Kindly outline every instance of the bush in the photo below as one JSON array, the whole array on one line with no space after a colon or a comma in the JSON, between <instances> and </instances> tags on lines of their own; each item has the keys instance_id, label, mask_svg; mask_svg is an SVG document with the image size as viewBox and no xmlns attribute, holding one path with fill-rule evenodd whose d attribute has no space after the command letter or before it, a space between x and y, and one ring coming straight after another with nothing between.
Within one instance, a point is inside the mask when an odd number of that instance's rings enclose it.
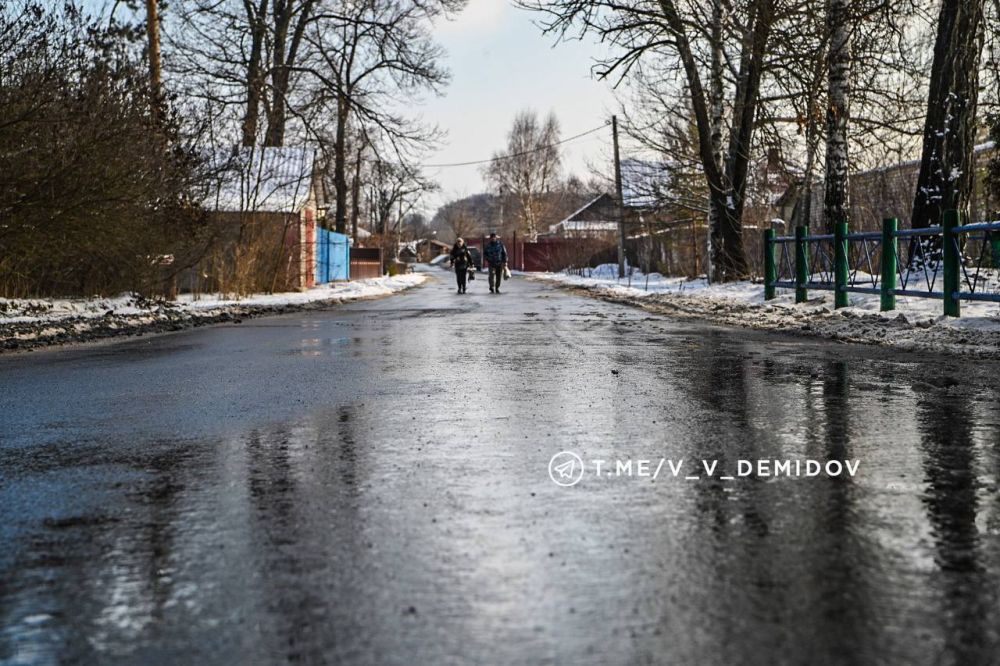
<instances>
[{"instance_id":1,"label":"bush","mask_svg":"<svg viewBox=\"0 0 1000 666\"><path fill-rule=\"evenodd\" d=\"M96 25L69 8L57 13L33 2L8 4L0 2L0 167L0 294L11 297L90 295L134 291L149 295L172 294L175 274L205 250L201 211L188 194L199 165L191 152L180 148L179 123L158 103L152 103L141 53L131 42L129 32Z\"/></svg>"}]
</instances>

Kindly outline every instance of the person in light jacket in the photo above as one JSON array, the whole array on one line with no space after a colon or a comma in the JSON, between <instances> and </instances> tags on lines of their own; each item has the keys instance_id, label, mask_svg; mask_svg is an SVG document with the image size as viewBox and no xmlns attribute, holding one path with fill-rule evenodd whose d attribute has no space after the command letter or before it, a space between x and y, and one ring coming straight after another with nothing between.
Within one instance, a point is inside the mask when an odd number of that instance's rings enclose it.
<instances>
[{"instance_id":1,"label":"person in light jacket","mask_svg":"<svg viewBox=\"0 0 1000 666\"><path fill-rule=\"evenodd\" d=\"M458 289L457 293L462 294L466 293L468 273L469 269L473 264L473 260L470 252L463 238L458 238L455 243L451 251L450 256L451 263L455 271Z\"/></svg>"},{"instance_id":2,"label":"person in light jacket","mask_svg":"<svg viewBox=\"0 0 1000 666\"><path fill-rule=\"evenodd\" d=\"M495 233L491 233L487 244L484 250L484 257L489 265L489 282L490 292L499 294L502 281L508 258L506 249Z\"/></svg>"}]
</instances>

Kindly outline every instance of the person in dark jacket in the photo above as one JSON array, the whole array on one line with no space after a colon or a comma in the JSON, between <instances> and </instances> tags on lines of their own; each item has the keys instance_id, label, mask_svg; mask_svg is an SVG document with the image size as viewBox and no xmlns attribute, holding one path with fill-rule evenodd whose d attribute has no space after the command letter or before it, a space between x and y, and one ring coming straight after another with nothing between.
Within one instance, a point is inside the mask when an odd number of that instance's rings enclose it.
<instances>
[{"instance_id":1,"label":"person in dark jacket","mask_svg":"<svg viewBox=\"0 0 1000 666\"><path fill-rule=\"evenodd\" d=\"M504 272L508 258L506 249L495 233L491 233L487 244L484 250L484 257L489 266L489 282L490 292L499 294Z\"/></svg>"},{"instance_id":2,"label":"person in dark jacket","mask_svg":"<svg viewBox=\"0 0 1000 666\"><path fill-rule=\"evenodd\" d=\"M458 294L466 294L467 280L469 268L473 265L473 260L470 251L462 238L458 238L455 243L451 251L450 256L451 262L456 274L458 290Z\"/></svg>"}]
</instances>

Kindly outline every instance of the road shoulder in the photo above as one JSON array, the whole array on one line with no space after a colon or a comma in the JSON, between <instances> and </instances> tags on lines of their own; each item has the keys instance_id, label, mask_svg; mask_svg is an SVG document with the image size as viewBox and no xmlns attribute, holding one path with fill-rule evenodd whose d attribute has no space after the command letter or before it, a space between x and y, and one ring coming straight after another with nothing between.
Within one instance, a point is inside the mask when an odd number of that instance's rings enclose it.
<instances>
[{"instance_id":1,"label":"road shoulder","mask_svg":"<svg viewBox=\"0 0 1000 666\"><path fill-rule=\"evenodd\" d=\"M964 356L995 359L1000 358L1000 329L991 322L987 326L975 319L963 320L944 316L908 318L904 312L888 316L855 308L833 309L823 296L802 304L780 303L776 304L744 302L735 298L690 296L673 293L638 293L633 289L621 289L599 284L560 281L549 276L532 276L527 278L573 292L607 301L641 308L652 313L728 326L820 338L835 341L883 346L900 350L956 354Z\"/></svg>"},{"instance_id":2,"label":"road shoulder","mask_svg":"<svg viewBox=\"0 0 1000 666\"><path fill-rule=\"evenodd\" d=\"M208 325L239 323L246 319L328 309L345 303L383 298L423 285L429 279L426 274L417 273L400 276L326 285L303 292L251 296L236 301L211 296L198 300L183 298L178 301L152 301L134 295L106 298L62 300L34 299L19 301L0 299L4 308L0 309L0 353L5 353L118 338L134 337L180 331Z\"/></svg>"}]
</instances>

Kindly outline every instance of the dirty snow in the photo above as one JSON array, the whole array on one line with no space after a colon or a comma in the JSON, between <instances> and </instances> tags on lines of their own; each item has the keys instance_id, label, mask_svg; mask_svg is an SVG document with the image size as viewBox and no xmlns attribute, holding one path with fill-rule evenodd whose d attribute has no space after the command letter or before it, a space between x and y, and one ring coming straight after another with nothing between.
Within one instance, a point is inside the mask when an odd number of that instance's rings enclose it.
<instances>
[{"instance_id":1,"label":"dirty snow","mask_svg":"<svg viewBox=\"0 0 1000 666\"><path fill-rule=\"evenodd\" d=\"M418 273L321 285L305 291L255 295L239 298L218 294L194 296L188 294L182 295L175 301L156 301L129 294L108 298L101 297L74 299L0 299L0 349L17 349L115 336L172 330L225 321L239 321L243 317L283 313L316 308L343 302L388 295L419 285L426 280L426 275Z\"/></svg>"},{"instance_id":2,"label":"dirty snow","mask_svg":"<svg viewBox=\"0 0 1000 666\"><path fill-rule=\"evenodd\" d=\"M747 281L709 285L705 280L669 277L653 273L646 275L634 269L630 278L617 279L617 264L606 264L593 269L584 269L583 274L552 273L532 274L536 279L585 290L605 299L623 302L678 316L705 319L728 325L811 335L842 341L877 344L905 349L958 353L981 356L1000 356L1000 304L962 301L962 318L945 317L942 313L942 301L938 299L897 296L897 310L881 313L879 295L850 294L851 307L834 310L832 291L810 290L808 303L794 304L794 290L778 289L776 299L764 302L762 283Z\"/></svg>"}]
</instances>

